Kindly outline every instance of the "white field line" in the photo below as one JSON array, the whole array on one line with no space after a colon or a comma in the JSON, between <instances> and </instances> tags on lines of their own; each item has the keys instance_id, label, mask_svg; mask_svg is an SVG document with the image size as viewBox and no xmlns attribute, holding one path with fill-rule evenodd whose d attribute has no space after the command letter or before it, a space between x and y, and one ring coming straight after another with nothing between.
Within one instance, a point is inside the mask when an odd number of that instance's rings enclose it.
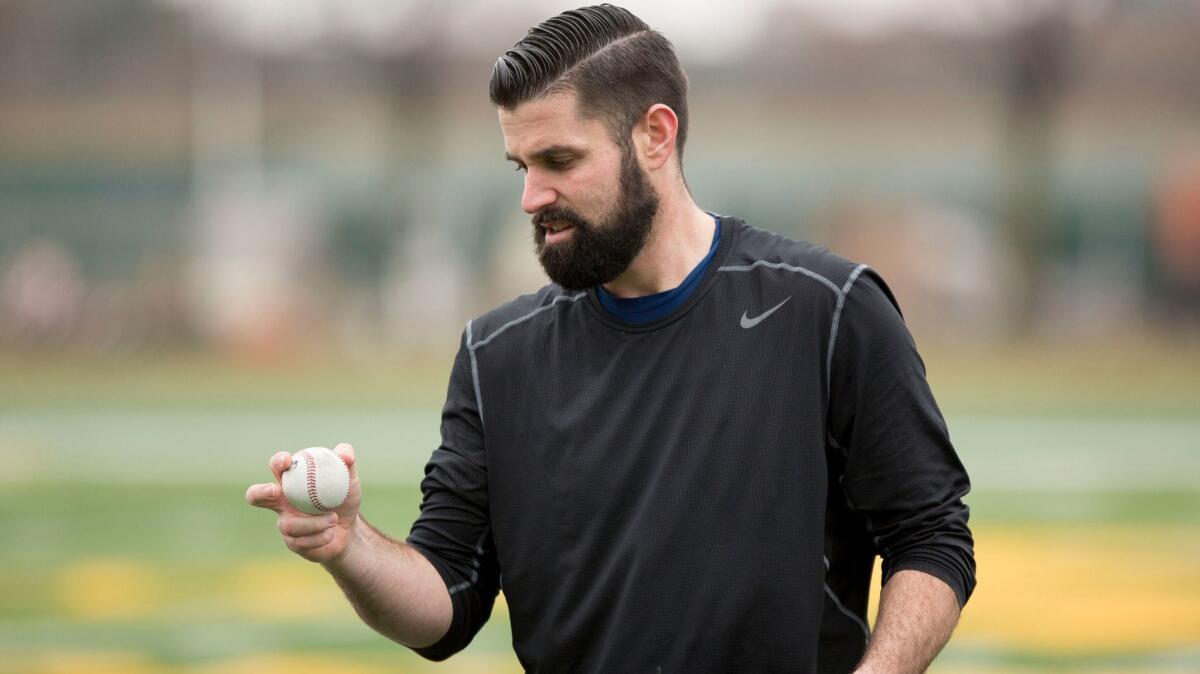
<instances>
[{"instance_id":1,"label":"white field line","mask_svg":"<svg viewBox=\"0 0 1200 674\"><path fill-rule=\"evenodd\" d=\"M265 479L267 458L275 451L293 451L313 445L331 446L342 439L356 445L361 476L370 484L417 484L423 476L424 465L439 441L439 410L426 409L314 412L310 410L188 410L150 411L120 410L0 411L0 483L79 481L110 483L242 484ZM950 435L977 489L1035 489L1064 490L1200 488L1200 419L980 416L949 417Z\"/></svg>"},{"instance_id":2,"label":"white field line","mask_svg":"<svg viewBox=\"0 0 1200 674\"><path fill-rule=\"evenodd\" d=\"M1110 489L1200 489L1195 475L1200 475L1200 420L1176 419L960 417L949 420L951 437L977 489L1047 489L1057 491Z\"/></svg>"}]
</instances>

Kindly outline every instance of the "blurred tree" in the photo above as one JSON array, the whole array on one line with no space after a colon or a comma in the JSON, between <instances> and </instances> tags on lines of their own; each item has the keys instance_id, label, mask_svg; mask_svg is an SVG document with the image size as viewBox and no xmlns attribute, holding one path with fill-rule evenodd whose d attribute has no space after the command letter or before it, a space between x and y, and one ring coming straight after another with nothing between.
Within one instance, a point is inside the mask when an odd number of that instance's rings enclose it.
<instances>
[{"instance_id":1,"label":"blurred tree","mask_svg":"<svg viewBox=\"0 0 1200 674\"><path fill-rule=\"evenodd\" d=\"M1057 112L1073 85L1082 78L1085 64L1080 26L1090 22L1089 36L1112 35L1116 24L1138 3L1101 0L1085 3L1072 0L1050 0L1036 6L1026 17L1014 23L1001 43L1005 55L1001 61L1004 102L1004 121L1001 137L1001 175L997 203L1022 272L1013 337L1029 337L1044 306L1043 297L1047 282L1046 263L1053 217L1056 171ZM1089 64L1098 61L1104 45L1088 44Z\"/></svg>"},{"instance_id":2,"label":"blurred tree","mask_svg":"<svg viewBox=\"0 0 1200 674\"><path fill-rule=\"evenodd\" d=\"M1067 4L1057 2L1014 28L1008 40L1004 95L1006 118L1001 140L1003 171L1000 187L1000 209L1018 257L1023 285L1014 328L1021 337L1033 328L1040 304L1039 296L1044 280L1044 253L1052 204L1054 172L1054 118L1056 109L1070 80L1073 54Z\"/></svg>"}]
</instances>

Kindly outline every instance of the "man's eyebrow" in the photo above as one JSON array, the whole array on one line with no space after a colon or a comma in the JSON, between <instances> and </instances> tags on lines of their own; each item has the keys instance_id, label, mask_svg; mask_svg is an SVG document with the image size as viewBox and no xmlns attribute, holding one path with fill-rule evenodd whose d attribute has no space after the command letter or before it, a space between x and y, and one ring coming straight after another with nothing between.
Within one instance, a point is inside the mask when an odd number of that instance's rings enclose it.
<instances>
[{"instance_id":1,"label":"man's eyebrow","mask_svg":"<svg viewBox=\"0 0 1200 674\"><path fill-rule=\"evenodd\" d=\"M552 159L561 159L564 155L573 156L580 156L584 154L583 150L578 148L564 145L553 145L535 152L530 155L530 160L535 161L544 161ZM510 161L521 163L521 160L506 151L505 158Z\"/></svg>"}]
</instances>

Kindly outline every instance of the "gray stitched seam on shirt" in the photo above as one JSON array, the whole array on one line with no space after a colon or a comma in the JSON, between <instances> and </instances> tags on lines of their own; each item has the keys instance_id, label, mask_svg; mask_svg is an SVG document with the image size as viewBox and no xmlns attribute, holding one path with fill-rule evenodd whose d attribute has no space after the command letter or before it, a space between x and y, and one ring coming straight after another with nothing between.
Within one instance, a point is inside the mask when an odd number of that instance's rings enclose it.
<instances>
[{"instance_id":1,"label":"gray stitched seam on shirt","mask_svg":"<svg viewBox=\"0 0 1200 674\"><path fill-rule=\"evenodd\" d=\"M838 298L832 322L827 355L826 380L826 393L828 399L832 376L832 358L839 328L841 314L845 299L861 272L868 268L864 263L855 268L838 294Z\"/></svg>"},{"instance_id":2,"label":"gray stitched seam on shirt","mask_svg":"<svg viewBox=\"0 0 1200 674\"><path fill-rule=\"evenodd\" d=\"M791 265L781 262L769 262L765 260L759 260L749 265L735 265L719 267L718 271L748 271L758 267L764 267L801 273L822 283L832 290L837 298L834 315L831 325L831 332L826 361L826 394L828 398L830 384L832 376L831 369L832 355L845 298L857 278L868 266L863 263L853 270L844 285L840 288L826 277L805 268Z\"/></svg>"},{"instance_id":3,"label":"gray stitched seam on shirt","mask_svg":"<svg viewBox=\"0 0 1200 674\"><path fill-rule=\"evenodd\" d=\"M840 297L842 293L834 283L827 278L817 273L805 268L791 265L781 262L769 262L765 260L759 260L749 265L732 265L720 267L717 271L721 272L748 271L758 267L765 267L775 269L782 269L803 274L824 284Z\"/></svg>"},{"instance_id":4,"label":"gray stitched seam on shirt","mask_svg":"<svg viewBox=\"0 0 1200 674\"><path fill-rule=\"evenodd\" d=\"M837 302L831 329L830 345L827 355L827 396L828 394L828 383L831 376L830 369L834 342L836 338L840 316L845 297L855 280L868 265L860 265L852 272L844 286L840 289L829 279L808 269L780 262L774 263L760 260L748 265L723 266L717 269L722 272L749 271L758 267L764 267L801 273L822 283L834 292L837 297ZM839 610L854 621L863 631L866 642L870 642L870 630L864 620L846 608L829 585L825 582L824 589ZM829 564L828 558L824 558L827 569Z\"/></svg>"},{"instance_id":5,"label":"gray stitched seam on shirt","mask_svg":"<svg viewBox=\"0 0 1200 674\"><path fill-rule=\"evenodd\" d=\"M843 456L847 456L848 454L847 450L834 438L831 432L827 428L826 433L826 440L829 444L842 453Z\"/></svg>"},{"instance_id":6,"label":"gray stitched seam on shirt","mask_svg":"<svg viewBox=\"0 0 1200 674\"><path fill-rule=\"evenodd\" d=\"M836 607L844 614L852 619L863 631L866 643L869 644L870 638L870 630L864 621L857 615L845 608L827 582L824 586L827 593L833 601Z\"/></svg>"},{"instance_id":7,"label":"gray stitched seam on shirt","mask_svg":"<svg viewBox=\"0 0 1200 674\"><path fill-rule=\"evenodd\" d=\"M576 301L586 296L586 292L581 292L574 295L561 295L555 298L551 302L536 309L522 316L507 322L488 337L476 343L472 348L472 350L480 348L493 340L502 333L511 327L527 320L538 314L548 310L561 301Z\"/></svg>"},{"instance_id":8,"label":"gray stitched seam on shirt","mask_svg":"<svg viewBox=\"0 0 1200 674\"><path fill-rule=\"evenodd\" d=\"M471 579L458 584L448 589L450 595L453 595L460 591L468 588L475 584L478 580L480 561L484 553L482 545L490 530L490 526L485 527L475 548L476 554L472 560L473 569Z\"/></svg>"},{"instance_id":9,"label":"gray stitched seam on shirt","mask_svg":"<svg viewBox=\"0 0 1200 674\"><path fill-rule=\"evenodd\" d=\"M487 427L484 419L478 369L477 349L490 342L507 329L531 318L537 314L550 309L560 301L575 301L585 296L587 292L581 292L574 295L560 295L549 303L506 323L490 336L473 344L471 343L473 319L467 323L467 345L471 361L472 375L478 411L482 426Z\"/></svg>"},{"instance_id":10,"label":"gray stitched seam on shirt","mask_svg":"<svg viewBox=\"0 0 1200 674\"><path fill-rule=\"evenodd\" d=\"M844 285L838 292L838 298L831 324L831 328L826 363L826 393L828 398L832 377L832 357L839 329L841 313L844 307L845 299L859 275L866 269L868 265L859 265L852 272ZM844 606L827 582L824 588L838 609L857 623L863 631L866 643L870 643L870 629L864 620L849 610ZM841 449L839 444L827 433L828 438L836 448ZM828 566L828 559L824 558ZM854 509L852 504L850 509Z\"/></svg>"},{"instance_id":11,"label":"gray stitched seam on shirt","mask_svg":"<svg viewBox=\"0 0 1200 674\"><path fill-rule=\"evenodd\" d=\"M486 428L486 423L484 419L480 391L477 359L474 348L471 343L473 324L473 320L469 320L467 326L467 346L470 358L474 391L476 399L477 411L480 418L481 425Z\"/></svg>"}]
</instances>

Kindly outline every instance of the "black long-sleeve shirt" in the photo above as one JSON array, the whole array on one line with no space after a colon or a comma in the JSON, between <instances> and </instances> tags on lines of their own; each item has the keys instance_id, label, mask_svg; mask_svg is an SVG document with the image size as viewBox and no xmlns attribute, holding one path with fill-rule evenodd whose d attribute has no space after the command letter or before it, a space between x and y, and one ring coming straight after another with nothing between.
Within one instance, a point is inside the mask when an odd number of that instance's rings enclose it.
<instances>
[{"instance_id":1,"label":"black long-sleeve shirt","mask_svg":"<svg viewBox=\"0 0 1200 674\"><path fill-rule=\"evenodd\" d=\"M962 498L970 486L924 376L924 368L890 291L873 271L824 250L722 217L719 248L695 292L671 314L647 324L625 324L600 307L594 291L569 293L552 284L470 321L455 361L442 418L442 442L426 467L421 511L408 540L437 567L451 594L455 614L448 634L420 654L442 660L466 646L489 616L501 581L509 607L516 655L528 672L847 672L863 654L869 636L865 617L873 556L883 556L883 582L900 569L917 569L946 581L964 605L974 587L973 543Z\"/></svg>"}]
</instances>

